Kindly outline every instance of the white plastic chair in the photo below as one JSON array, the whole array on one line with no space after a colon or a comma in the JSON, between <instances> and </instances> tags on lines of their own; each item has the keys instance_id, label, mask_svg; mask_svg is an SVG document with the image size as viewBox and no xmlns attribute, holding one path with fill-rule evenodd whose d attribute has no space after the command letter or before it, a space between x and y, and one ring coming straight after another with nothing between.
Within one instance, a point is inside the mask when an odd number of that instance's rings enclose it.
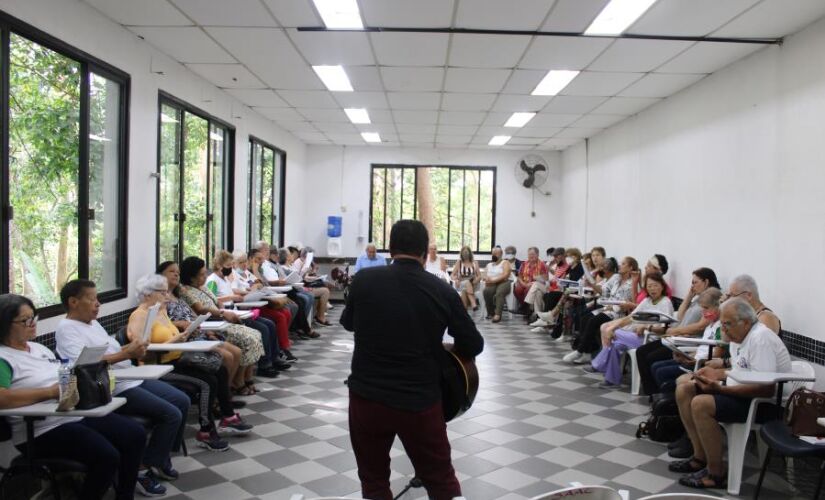
<instances>
[{"instance_id":1,"label":"white plastic chair","mask_svg":"<svg viewBox=\"0 0 825 500\"><path fill-rule=\"evenodd\" d=\"M705 499L714 500L719 500L719 497L702 494L688 493L665 493L663 494L656 494L637 499L640 500L707 500Z\"/></svg>"},{"instance_id":2,"label":"white plastic chair","mask_svg":"<svg viewBox=\"0 0 825 500\"><path fill-rule=\"evenodd\" d=\"M751 402L746 421L741 423L725 423L721 424L727 434L728 452L728 493L732 495L738 495L740 490L747 442L751 431L756 431L762 426L754 421L758 407L761 403L775 403L777 399L773 398L754 398ZM807 376L815 376L815 369L806 361L792 361L792 373ZM811 389L815 382L786 382L786 395L798 388L805 387ZM764 462L764 458L767 451L763 443L757 440L757 450L760 462Z\"/></svg>"},{"instance_id":3,"label":"white plastic chair","mask_svg":"<svg viewBox=\"0 0 825 500\"><path fill-rule=\"evenodd\" d=\"M565 488L534 496L529 500L553 500L558 499L593 500L626 500L626 498L617 491L611 488L604 486L590 486L585 485L581 486L574 486Z\"/></svg>"},{"instance_id":4,"label":"white plastic chair","mask_svg":"<svg viewBox=\"0 0 825 500\"><path fill-rule=\"evenodd\" d=\"M327 497L323 497L307 498L302 494L294 494L290 496L289 500L365 500L358 497L347 497L341 496Z\"/></svg>"}]
</instances>

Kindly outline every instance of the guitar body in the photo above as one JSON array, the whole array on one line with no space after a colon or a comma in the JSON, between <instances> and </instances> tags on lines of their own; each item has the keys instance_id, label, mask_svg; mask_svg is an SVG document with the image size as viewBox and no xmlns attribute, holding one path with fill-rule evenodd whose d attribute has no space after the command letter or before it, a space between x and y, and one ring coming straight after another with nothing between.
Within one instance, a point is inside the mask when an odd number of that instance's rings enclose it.
<instances>
[{"instance_id":1,"label":"guitar body","mask_svg":"<svg viewBox=\"0 0 825 500\"><path fill-rule=\"evenodd\" d=\"M453 344L443 344L445 352L441 358L442 368L442 383L441 381L443 411L446 423L466 412L471 406L476 396L479 386L479 375L473 359L465 358L455 353Z\"/></svg>"}]
</instances>

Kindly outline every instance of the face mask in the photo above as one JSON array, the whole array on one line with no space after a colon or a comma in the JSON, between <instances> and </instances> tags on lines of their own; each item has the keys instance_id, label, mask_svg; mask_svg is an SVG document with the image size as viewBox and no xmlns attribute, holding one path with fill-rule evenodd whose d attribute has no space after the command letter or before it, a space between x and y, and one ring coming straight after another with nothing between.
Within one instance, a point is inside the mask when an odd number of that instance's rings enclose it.
<instances>
[{"instance_id":1,"label":"face mask","mask_svg":"<svg viewBox=\"0 0 825 500\"><path fill-rule=\"evenodd\" d=\"M514 255L512 254L505 254L503 259L510 260L514 259Z\"/></svg>"},{"instance_id":2,"label":"face mask","mask_svg":"<svg viewBox=\"0 0 825 500\"><path fill-rule=\"evenodd\" d=\"M717 311L705 311L707 312L703 312L703 318L711 322L715 322L719 317L719 312Z\"/></svg>"},{"instance_id":3,"label":"face mask","mask_svg":"<svg viewBox=\"0 0 825 500\"><path fill-rule=\"evenodd\" d=\"M496 255L492 255L491 258L492 262L497 262L499 261L499 257Z\"/></svg>"},{"instance_id":4,"label":"face mask","mask_svg":"<svg viewBox=\"0 0 825 500\"><path fill-rule=\"evenodd\" d=\"M221 271L222 275L225 277L229 276L232 272L232 268L222 268Z\"/></svg>"},{"instance_id":5,"label":"face mask","mask_svg":"<svg viewBox=\"0 0 825 500\"><path fill-rule=\"evenodd\" d=\"M566 256L565 261L568 265L572 265L574 261L575 260L571 257L567 257Z\"/></svg>"}]
</instances>

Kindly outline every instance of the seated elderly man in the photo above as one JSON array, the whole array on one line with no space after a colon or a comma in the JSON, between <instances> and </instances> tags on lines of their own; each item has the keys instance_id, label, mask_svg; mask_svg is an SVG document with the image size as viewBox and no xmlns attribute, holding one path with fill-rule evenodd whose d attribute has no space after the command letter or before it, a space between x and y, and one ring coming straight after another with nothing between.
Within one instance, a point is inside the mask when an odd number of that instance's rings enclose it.
<instances>
[{"instance_id":1,"label":"seated elderly man","mask_svg":"<svg viewBox=\"0 0 825 500\"><path fill-rule=\"evenodd\" d=\"M372 243L370 243L366 246L365 253L357 258L353 273L356 273L362 269L384 266L387 264L385 258L377 255L377 247Z\"/></svg>"},{"instance_id":2,"label":"seated elderly man","mask_svg":"<svg viewBox=\"0 0 825 500\"><path fill-rule=\"evenodd\" d=\"M757 284L754 278L747 274L743 274L736 277L731 281L727 294L727 298L739 297L748 302L755 311L758 321L772 330L773 332L778 334L781 330L781 322L777 315L761 302L758 289Z\"/></svg>"},{"instance_id":3,"label":"seated elderly man","mask_svg":"<svg viewBox=\"0 0 825 500\"><path fill-rule=\"evenodd\" d=\"M694 449L693 457L671 463L669 470L687 474L678 480L682 485L698 488L723 488L726 482L722 457L722 435L719 423L745 422L748 414L751 399L758 397L772 397L776 389L775 385L741 385L730 379L724 384L726 377L725 369L705 367L695 373L693 383L678 384L676 395L680 415ZM766 372L790 372L792 368L789 353L779 337L757 319L756 312L748 302L740 298L734 298L723 302L720 311L720 320L723 334L732 342L739 345L732 350L732 369Z\"/></svg>"}]
</instances>

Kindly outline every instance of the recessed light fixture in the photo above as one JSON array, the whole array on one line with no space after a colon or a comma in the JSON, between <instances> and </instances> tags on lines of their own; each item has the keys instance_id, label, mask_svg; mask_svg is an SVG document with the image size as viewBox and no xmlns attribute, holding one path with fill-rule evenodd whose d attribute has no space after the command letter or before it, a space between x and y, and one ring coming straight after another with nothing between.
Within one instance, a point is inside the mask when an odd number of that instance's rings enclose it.
<instances>
[{"instance_id":1,"label":"recessed light fixture","mask_svg":"<svg viewBox=\"0 0 825 500\"><path fill-rule=\"evenodd\" d=\"M581 71L561 70L550 70L532 92L531 95L545 95L554 96L567 86Z\"/></svg>"},{"instance_id":2,"label":"recessed light fixture","mask_svg":"<svg viewBox=\"0 0 825 500\"><path fill-rule=\"evenodd\" d=\"M332 29L363 29L363 25L356 0L314 0L314 3L326 27Z\"/></svg>"},{"instance_id":3,"label":"recessed light fixture","mask_svg":"<svg viewBox=\"0 0 825 500\"><path fill-rule=\"evenodd\" d=\"M506 144L511 138L511 136L507 136L499 135L497 136L491 137L493 138L489 141L488 145L496 146L500 146Z\"/></svg>"},{"instance_id":4,"label":"recessed light fixture","mask_svg":"<svg viewBox=\"0 0 825 500\"><path fill-rule=\"evenodd\" d=\"M618 35L622 33L653 5L657 0L611 0L602 10L596 18L584 32L585 35Z\"/></svg>"},{"instance_id":5,"label":"recessed light fixture","mask_svg":"<svg viewBox=\"0 0 825 500\"><path fill-rule=\"evenodd\" d=\"M354 124L370 124L371 122L367 110L363 108L345 108L344 110L350 120Z\"/></svg>"},{"instance_id":6,"label":"recessed light fixture","mask_svg":"<svg viewBox=\"0 0 825 500\"><path fill-rule=\"evenodd\" d=\"M329 91L345 91L350 92L354 90L343 67L339 65L332 66L324 65L317 66L312 66L313 69Z\"/></svg>"},{"instance_id":7,"label":"recessed light fixture","mask_svg":"<svg viewBox=\"0 0 825 500\"><path fill-rule=\"evenodd\" d=\"M535 112L514 112L504 125L504 127L513 127L515 128L522 127L532 119L536 114Z\"/></svg>"},{"instance_id":8,"label":"recessed light fixture","mask_svg":"<svg viewBox=\"0 0 825 500\"><path fill-rule=\"evenodd\" d=\"M380 143L381 139L379 133L373 132L364 132L360 134L364 140L369 143Z\"/></svg>"}]
</instances>

